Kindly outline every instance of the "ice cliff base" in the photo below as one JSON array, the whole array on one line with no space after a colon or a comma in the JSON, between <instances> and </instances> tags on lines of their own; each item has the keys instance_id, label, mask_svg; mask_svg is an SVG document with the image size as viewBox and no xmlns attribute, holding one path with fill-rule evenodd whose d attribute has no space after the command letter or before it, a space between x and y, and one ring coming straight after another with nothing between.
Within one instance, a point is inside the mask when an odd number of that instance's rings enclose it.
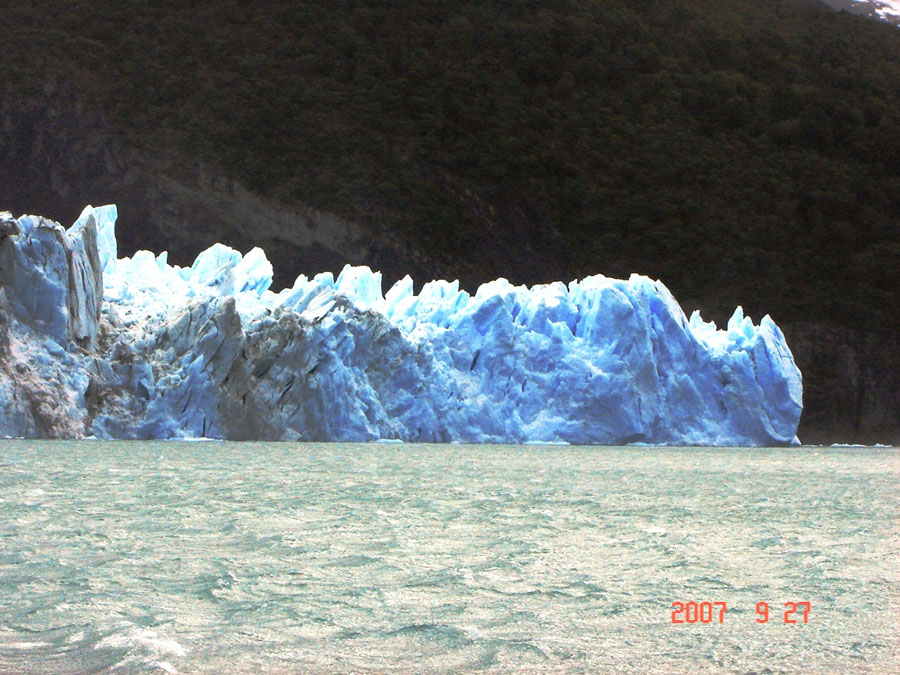
<instances>
[{"instance_id":1,"label":"ice cliff base","mask_svg":"<svg viewBox=\"0 0 900 675\"><path fill-rule=\"evenodd\" d=\"M243 255L221 244L202 252L189 269L167 265L166 255L140 251L131 258L117 259L114 206L88 207L69 230L40 217L0 214L0 435L33 437L164 438L201 437L270 440L399 440L427 442L566 442L576 444L656 443L702 445L777 445L795 442L802 397L801 377L780 330L768 316L755 326L738 308L724 331L694 314L689 321L663 283L636 275L625 281L598 276L525 288L500 279L482 286L471 296L455 282L431 281L417 295L408 276L382 295L380 274L365 267L345 267L336 280L331 273L298 277L292 288L271 292L272 268L260 248Z\"/></svg>"}]
</instances>

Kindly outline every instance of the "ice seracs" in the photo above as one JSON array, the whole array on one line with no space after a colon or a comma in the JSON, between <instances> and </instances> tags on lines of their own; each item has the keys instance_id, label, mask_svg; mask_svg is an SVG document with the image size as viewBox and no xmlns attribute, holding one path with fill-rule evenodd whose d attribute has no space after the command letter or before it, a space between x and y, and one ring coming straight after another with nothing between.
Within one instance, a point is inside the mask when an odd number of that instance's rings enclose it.
<instances>
[{"instance_id":1,"label":"ice seracs","mask_svg":"<svg viewBox=\"0 0 900 675\"><path fill-rule=\"evenodd\" d=\"M67 232L59 224L39 217L25 216L15 221L7 212L0 216L3 234L0 243L0 283L6 290L6 307L19 320L64 345L70 340L91 346L96 338L99 324L103 290L101 265L98 255L96 222L92 214L81 218Z\"/></svg>"},{"instance_id":2,"label":"ice seracs","mask_svg":"<svg viewBox=\"0 0 900 675\"><path fill-rule=\"evenodd\" d=\"M236 439L476 442L629 443L762 445L795 443L802 398L801 378L780 329L766 316L757 326L738 309L724 331L694 314L689 321L663 284L635 274L626 281L599 276L526 288L498 279L468 294L457 282L431 281L416 295L412 279L404 277L383 294L381 275L365 267L346 267L338 274L301 275L290 288L272 293L272 267L259 248L244 255L220 243L201 253L191 267L169 266L166 255L142 251L129 258L117 259L114 206L87 208L70 230L31 216L1 218L0 273L4 305L12 316L4 330L3 373L12 373L23 356L14 347L36 333L55 342L42 360L30 354L31 367L52 369L72 404L62 409L68 424L29 423L27 400L48 396L8 377L0 383L0 432L12 435L90 435L123 438L211 437Z\"/></svg>"}]
</instances>

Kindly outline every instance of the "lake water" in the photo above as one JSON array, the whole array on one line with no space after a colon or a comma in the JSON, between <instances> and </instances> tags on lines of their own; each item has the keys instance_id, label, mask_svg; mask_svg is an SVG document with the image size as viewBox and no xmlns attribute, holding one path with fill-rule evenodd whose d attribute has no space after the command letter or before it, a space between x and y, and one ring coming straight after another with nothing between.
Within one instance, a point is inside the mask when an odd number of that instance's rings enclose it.
<instances>
[{"instance_id":1,"label":"lake water","mask_svg":"<svg viewBox=\"0 0 900 675\"><path fill-rule=\"evenodd\" d=\"M900 661L900 451L880 448L701 449L504 446L3 441L0 445L0 672L385 672L896 672ZM726 611L699 604L684 611L695 623L672 624L672 602L726 602ZM806 624L802 605L783 622L786 602L809 602ZM756 609L761 601L769 605L768 623Z\"/></svg>"}]
</instances>

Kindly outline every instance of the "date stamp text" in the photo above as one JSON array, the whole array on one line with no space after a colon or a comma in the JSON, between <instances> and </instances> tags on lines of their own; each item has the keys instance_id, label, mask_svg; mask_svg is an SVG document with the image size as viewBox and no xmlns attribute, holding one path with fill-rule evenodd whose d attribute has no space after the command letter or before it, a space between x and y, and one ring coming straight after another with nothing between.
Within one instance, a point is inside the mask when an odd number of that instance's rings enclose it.
<instances>
[{"instance_id":1,"label":"date stamp text","mask_svg":"<svg viewBox=\"0 0 900 675\"><path fill-rule=\"evenodd\" d=\"M672 602L671 623L676 624L687 623L691 624L696 623L724 623L727 610L727 602L676 602ZM771 611L768 602L757 602L755 608L757 616L755 620L759 623L768 623L771 617L776 620L780 613L785 624L808 623L811 606L810 602L785 602L783 606L783 612L779 610Z\"/></svg>"}]
</instances>

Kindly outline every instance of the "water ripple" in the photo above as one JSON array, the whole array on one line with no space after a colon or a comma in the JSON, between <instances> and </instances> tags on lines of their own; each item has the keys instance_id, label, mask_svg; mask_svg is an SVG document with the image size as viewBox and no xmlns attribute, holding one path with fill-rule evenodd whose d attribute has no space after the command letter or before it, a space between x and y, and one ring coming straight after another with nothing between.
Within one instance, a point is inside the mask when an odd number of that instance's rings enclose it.
<instances>
[{"instance_id":1,"label":"water ripple","mask_svg":"<svg viewBox=\"0 0 900 675\"><path fill-rule=\"evenodd\" d=\"M890 672L900 658L900 528L900 454L888 449L746 450L489 446L5 442L0 468L0 672L68 673L113 670L148 672L735 672ZM671 624L673 602L727 602L725 623ZM785 602L812 602L809 624L784 624ZM771 621L757 623L756 602L769 603Z\"/></svg>"}]
</instances>

